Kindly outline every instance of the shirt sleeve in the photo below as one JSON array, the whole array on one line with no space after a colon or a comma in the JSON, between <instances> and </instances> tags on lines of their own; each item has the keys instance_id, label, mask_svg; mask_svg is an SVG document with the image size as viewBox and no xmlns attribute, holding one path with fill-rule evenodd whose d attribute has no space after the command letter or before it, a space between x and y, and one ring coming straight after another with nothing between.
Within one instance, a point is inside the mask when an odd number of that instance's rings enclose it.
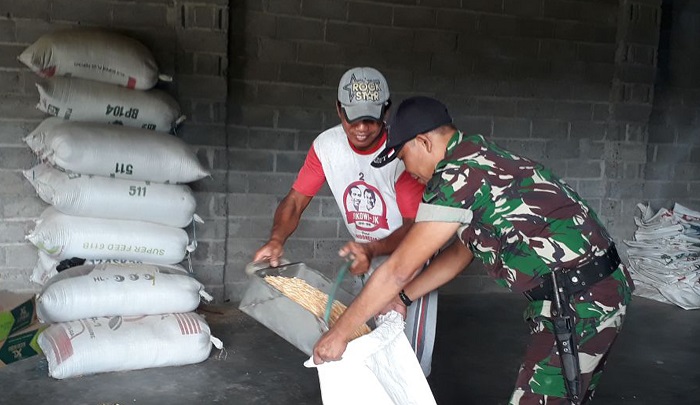
<instances>
[{"instance_id":1,"label":"shirt sleeve","mask_svg":"<svg viewBox=\"0 0 700 405\"><path fill-rule=\"evenodd\" d=\"M313 144L308 152L304 163L298 174L297 178L292 188L298 192L309 197L314 197L323 185L326 179L321 162L316 153Z\"/></svg>"},{"instance_id":2,"label":"shirt sleeve","mask_svg":"<svg viewBox=\"0 0 700 405\"><path fill-rule=\"evenodd\" d=\"M399 177L396 183L396 195L398 208L403 218L415 218L425 187L411 176L408 172L404 171Z\"/></svg>"},{"instance_id":3,"label":"shirt sleeve","mask_svg":"<svg viewBox=\"0 0 700 405\"><path fill-rule=\"evenodd\" d=\"M470 173L469 167L465 165L447 165L436 171L426 187L423 196L423 200L419 207L416 217L416 222L432 221L439 222L458 222L464 224L471 223L473 216L472 208L477 196L484 193L478 189L484 184L475 177L476 173Z\"/></svg>"}]
</instances>

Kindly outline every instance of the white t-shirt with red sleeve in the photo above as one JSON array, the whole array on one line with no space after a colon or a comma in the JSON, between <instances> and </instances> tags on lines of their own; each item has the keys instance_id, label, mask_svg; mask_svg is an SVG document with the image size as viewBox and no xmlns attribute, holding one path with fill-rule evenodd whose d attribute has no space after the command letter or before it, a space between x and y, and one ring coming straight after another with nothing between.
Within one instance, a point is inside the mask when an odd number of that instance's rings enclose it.
<instances>
[{"instance_id":1,"label":"white t-shirt with red sleeve","mask_svg":"<svg viewBox=\"0 0 700 405\"><path fill-rule=\"evenodd\" d=\"M341 125L323 131L314 141L292 189L308 196L314 196L322 186L327 181L345 221L348 230L356 242L368 242L385 238L403 224L403 217L414 219L423 193L424 186L411 177L405 170L404 163L397 159L381 168L372 168L371 163L384 147L386 140L386 133L382 133L380 142L373 150L362 151L352 147Z\"/></svg>"}]
</instances>

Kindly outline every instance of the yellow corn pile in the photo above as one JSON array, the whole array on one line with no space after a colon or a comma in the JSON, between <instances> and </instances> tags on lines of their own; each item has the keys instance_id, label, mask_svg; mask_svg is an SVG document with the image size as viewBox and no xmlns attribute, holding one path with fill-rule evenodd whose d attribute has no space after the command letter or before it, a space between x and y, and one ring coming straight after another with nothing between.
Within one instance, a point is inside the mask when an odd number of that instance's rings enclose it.
<instances>
[{"instance_id":1,"label":"yellow corn pile","mask_svg":"<svg viewBox=\"0 0 700 405\"><path fill-rule=\"evenodd\" d=\"M265 276L265 281L276 288L286 296L322 320L328 300L328 295L307 283L303 279L280 276ZM346 309L345 305L334 299L329 318L329 326L332 326ZM352 340L370 332L370 328L364 323L362 326L355 330L350 340Z\"/></svg>"}]
</instances>

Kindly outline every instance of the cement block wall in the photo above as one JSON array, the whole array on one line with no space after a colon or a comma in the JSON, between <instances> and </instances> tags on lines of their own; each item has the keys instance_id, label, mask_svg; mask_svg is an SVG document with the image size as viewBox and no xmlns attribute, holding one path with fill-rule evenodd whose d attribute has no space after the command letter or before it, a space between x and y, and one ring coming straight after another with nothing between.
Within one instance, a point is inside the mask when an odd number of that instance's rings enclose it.
<instances>
[{"instance_id":1,"label":"cement block wall","mask_svg":"<svg viewBox=\"0 0 700 405\"><path fill-rule=\"evenodd\" d=\"M504 146L546 164L573 186L597 211L619 244L634 231L633 216L638 202L650 201L658 207L677 201L698 209L700 204L698 135L693 132L697 122L697 82L687 81L700 53L694 43L683 43L684 32L694 32L696 7L677 1L645 0L386 0L366 1L292 0L198 1L36 0L21 2L0 0L0 245L0 282L14 290L33 288L26 279L36 260L36 250L23 239L44 206L21 176L21 170L31 167L33 158L20 139L44 117L33 108L38 98L32 84L37 79L14 58L39 35L64 26L93 25L117 28L142 40L153 50L163 71L175 75L175 81L164 88L176 97L189 117L179 134L198 150L198 155L212 170L212 177L192 184L205 224L196 228L199 245L192 258L196 275L219 300L238 300L245 283L243 268L268 235L275 206L288 191L315 135L338 122L334 107L337 82L347 67L367 65L380 69L389 81L395 105L409 95L428 94L445 100L461 130L488 135ZM335 253L348 237L327 187L310 204L294 237L286 244L286 256L330 273L339 265ZM494 286L478 269L461 278L456 289L481 290ZM687 80L663 81L665 69Z\"/></svg>"},{"instance_id":2,"label":"cement block wall","mask_svg":"<svg viewBox=\"0 0 700 405\"><path fill-rule=\"evenodd\" d=\"M696 209L700 207L700 77L697 73L700 69L700 44L697 40L697 34L700 30L700 4L696 2L686 2L676 0L664 2L662 9L662 20L658 54L659 64L655 84L655 100L649 124L649 135L647 147L647 162L644 175L645 182L643 191L655 207L671 207L674 202L685 203Z\"/></svg>"}]
</instances>

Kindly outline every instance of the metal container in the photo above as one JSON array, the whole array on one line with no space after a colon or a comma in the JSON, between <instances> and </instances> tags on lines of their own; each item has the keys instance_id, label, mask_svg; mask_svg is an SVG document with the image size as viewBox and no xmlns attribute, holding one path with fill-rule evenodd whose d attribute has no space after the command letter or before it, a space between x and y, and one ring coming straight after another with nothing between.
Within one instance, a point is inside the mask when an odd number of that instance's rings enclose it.
<instances>
[{"instance_id":1,"label":"metal container","mask_svg":"<svg viewBox=\"0 0 700 405\"><path fill-rule=\"evenodd\" d=\"M269 275L273 276L296 277L305 281L310 285L328 294L332 287L332 281L319 272L302 263L292 263L274 267L269 267L257 270L251 273L247 287L239 306L240 310L252 317L306 354L312 356L313 347L323 332L321 320L265 281L264 277ZM339 287L334 298L348 307L354 298L350 293Z\"/></svg>"}]
</instances>

